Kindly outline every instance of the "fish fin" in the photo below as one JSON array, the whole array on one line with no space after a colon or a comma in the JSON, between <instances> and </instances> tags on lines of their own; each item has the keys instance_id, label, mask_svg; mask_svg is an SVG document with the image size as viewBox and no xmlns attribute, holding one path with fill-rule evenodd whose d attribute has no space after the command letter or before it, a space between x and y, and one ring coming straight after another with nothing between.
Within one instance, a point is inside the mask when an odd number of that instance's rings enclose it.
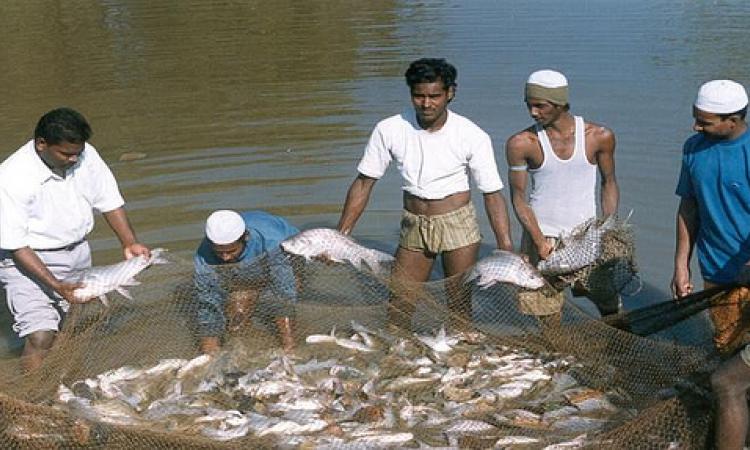
<instances>
[{"instance_id":1,"label":"fish fin","mask_svg":"<svg viewBox=\"0 0 750 450\"><path fill-rule=\"evenodd\" d=\"M132 278L129 279L121 283L121 286L137 286L141 284L141 282Z\"/></svg>"},{"instance_id":2,"label":"fish fin","mask_svg":"<svg viewBox=\"0 0 750 450\"><path fill-rule=\"evenodd\" d=\"M108 307L110 306L107 298L105 294L103 294L98 297L98 298L104 307Z\"/></svg>"},{"instance_id":3,"label":"fish fin","mask_svg":"<svg viewBox=\"0 0 750 450\"><path fill-rule=\"evenodd\" d=\"M335 338L336 325L335 327L335 324L332 328L330 335L331 336Z\"/></svg>"},{"instance_id":4,"label":"fish fin","mask_svg":"<svg viewBox=\"0 0 750 450\"><path fill-rule=\"evenodd\" d=\"M115 289L116 291L126 298L130 300L134 300L133 299L131 295L127 290L122 287L119 287Z\"/></svg>"},{"instance_id":5,"label":"fish fin","mask_svg":"<svg viewBox=\"0 0 750 450\"><path fill-rule=\"evenodd\" d=\"M170 262L163 255L167 250L163 248L156 248L151 250L151 257L148 264L165 264Z\"/></svg>"}]
</instances>

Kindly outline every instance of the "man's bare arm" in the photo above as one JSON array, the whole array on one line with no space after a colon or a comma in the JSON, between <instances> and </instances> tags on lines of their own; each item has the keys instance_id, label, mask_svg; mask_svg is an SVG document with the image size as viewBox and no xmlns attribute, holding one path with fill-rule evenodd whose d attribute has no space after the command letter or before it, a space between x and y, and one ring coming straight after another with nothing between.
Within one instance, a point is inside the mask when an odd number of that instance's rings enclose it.
<instances>
[{"instance_id":1,"label":"man's bare arm","mask_svg":"<svg viewBox=\"0 0 750 450\"><path fill-rule=\"evenodd\" d=\"M605 216L616 214L619 206L619 189L616 178L615 171L615 160L614 156L616 143L615 137L612 131L604 127L599 127L595 135L597 140L598 148L596 158L601 180L600 201L602 213Z\"/></svg>"},{"instance_id":2,"label":"man's bare arm","mask_svg":"<svg viewBox=\"0 0 750 450\"><path fill-rule=\"evenodd\" d=\"M483 194L485 209L492 229L496 239L497 248L510 251L513 251L513 246L510 231L509 217L505 200L499 191L488 193Z\"/></svg>"},{"instance_id":3,"label":"man's bare arm","mask_svg":"<svg viewBox=\"0 0 750 450\"><path fill-rule=\"evenodd\" d=\"M73 296L73 291L83 285L80 283L67 283L56 278L49 270L45 264L39 257L34 250L28 247L23 247L12 252L12 257L16 265L31 275L32 277L59 294L70 303L85 303L85 301L78 300Z\"/></svg>"},{"instance_id":4,"label":"man's bare arm","mask_svg":"<svg viewBox=\"0 0 750 450\"><path fill-rule=\"evenodd\" d=\"M355 179L348 190L344 206L337 228L341 232L345 234L350 234L366 207L374 185L377 181L377 179L366 176L360 173Z\"/></svg>"},{"instance_id":5,"label":"man's bare arm","mask_svg":"<svg viewBox=\"0 0 750 450\"><path fill-rule=\"evenodd\" d=\"M118 208L104 213L103 214L110 227L118 238L121 244L125 258L128 259L134 256L141 255L150 256L150 252L149 248L139 243L136 238L135 234L130 224L126 213L123 207Z\"/></svg>"},{"instance_id":6,"label":"man's bare arm","mask_svg":"<svg viewBox=\"0 0 750 450\"><path fill-rule=\"evenodd\" d=\"M510 169L508 176L510 188L512 205L516 216L523 228L533 241L541 258L546 258L552 250L552 246L548 244L542 232L535 215L527 200L528 173L526 169L522 170L516 170ZM527 154L529 142L523 134L517 134L510 138L506 144L506 157L509 168L518 167L528 166L528 158Z\"/></svg>"},{"instance_id":7,"label":"man's bare arm","mask_svg":"<svg viewBox=\"0 0 750 450\"><path fill-rule=\"evenodd\" d=\"M676 220L676 241L674 261L674 271L671 286L671 290L676 297L682 297L690 293L693 288L689 266L695 242L698 225L697 205L695 199L691 198L682 198L678 210Z\"/></svg>"}]
</instances>

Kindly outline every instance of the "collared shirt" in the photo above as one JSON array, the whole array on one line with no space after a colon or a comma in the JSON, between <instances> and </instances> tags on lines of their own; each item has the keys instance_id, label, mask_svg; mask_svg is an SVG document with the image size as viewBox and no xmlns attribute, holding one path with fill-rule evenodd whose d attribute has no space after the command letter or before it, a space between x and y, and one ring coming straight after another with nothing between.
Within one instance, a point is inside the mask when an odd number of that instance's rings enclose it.
<instances>
[{"instance_id":1,"label":"collared shirt","mask_svg":"<svg viewBox=\"0 0 750 450\"><path fill-rule=\"evenodd\" d=\"M0 166L0 249L13 250L27 246L33 248L57 248L82 240L94 227L93 210L108 212L121 207L124 203L113 174L92 145L86 143L77 163L67 171L65 177L60 177L45 165L35 148L33 139L6 159Z\"/></svg>"},{"instance_id":2,"label":"collared shirt","mask_svg":"<svg viewBox=\"0 0 750 450\"><path fill-rule=\"evenodd\" d=\"M436 131L423 130L418 124L415 111L411 109L383 120L376 125L358 167L360 173L369 177L378 179L382 177L391 161L395 160L403 180L402 189L418 197L428 199L440 199L456 193L469 191L468 171L472 176L478 189L484 193L499 191L503 186L496 164L490 136L467 118L450 111L443 127Z\"/></svg>"},{"instance_id":3,"label":"collared shirt","mask_svg":"<svg viewBox=\"0 0 750 450\"><path fill-rule=\"evenodd\" d=\"M681 172L676 192L680 197L696 200L699 226L696 241L696 245L703 278L714 283L722 284L734 281L740 269L750 258L750 130L736 139L725 141L713 140L700 133L696 134L686 141L683 151Z\"/></svg>"},{"instance_id":4,"label":"collared shirt","mask_svg":"<svg viewBox=\"0 0 750 450\"><path fill-rule=\"evenodd\" d=\"M270 279L269 287L275 295L288 302L296 300L296 283L293 272L286 255L278 246L282 241L298 233L298 229L282 218L262 211L249 211L241 213L249 235L245 248L236 262L224 263L214 254L210 241L204 237L194 256L195 269L194 282L198 296L197 320L198 332L201 336L220 336L224 331L225 325L224 306L228 295L232 288L244 284L263 287L263 280ZM272 311L269 315L282 316L283 312Z\"/></svg>"}]
</instances>

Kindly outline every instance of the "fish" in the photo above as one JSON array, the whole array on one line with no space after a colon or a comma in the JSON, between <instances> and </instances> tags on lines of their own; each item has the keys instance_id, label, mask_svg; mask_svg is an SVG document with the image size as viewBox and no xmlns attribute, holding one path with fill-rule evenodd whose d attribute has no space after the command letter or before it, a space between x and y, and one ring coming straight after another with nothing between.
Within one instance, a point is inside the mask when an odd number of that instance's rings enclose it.
<instances>
[{"instance_id":1,"label":"fish","mask_svg":"<svg viewBox=\"0 0 750 450\"><path fill-rule=\"evenodd\" d=\"M116 264L88 268L77 272L67 280L84 284L74 291L75 298L82 301L98 298L105 307L109 305L106 294L112 291L116 291L131 301L132 297L124 286L133 286L141 284L133 278L152 264L164 264L168 262L162 255L166 250L162 248L156 248L151 251L150 257L139 255Z\"/></svg>"},{"instance_id":2,"label":"fish","mask_svg":"<svg viewBox=\"0 0 750 450\"><path fill-rule=\"evenodd\" d=\"M415 335L419 341L437 353L445 353L451 351L458 342L458 338L447 335L444 327L441 328L434 337L427 335Z\"/></svg>"},{"instance_id":3,"label":"fish","mask_svg":"<svg viewBox=\"0 0 750 450\"><path fill-rule=\"evenodd\" d=\"M505 283L512 284L525 289L535 290L541 288L547 284L545 280L536 268L535 268L521 256L512 252L498 249L493 252L476 263L464 279L464 283L468 283L475 280L478 287L482 289L486 289L498 283Z\"/></svg>"},{"instance_id":4,"label":"fish","mask_svg":"<svg viewBox=\"0 0 750 450\"><path fill-rule=\"evenodd\" d=\"M333 327L331 332L329 335L313 334L306 337L306 343L310 344L329 343L333 343L341 347L362 352L371 352L375 350L366 343L368 342L360 342L353 339L341 338L336 337L335 333L336 329Z\"/></svg>"},{"instance_id":5,"label":"fish","mask_svg":"<svg viewBox=\"0 0 750 450\"><path fill-rule=\"evenodd\" d=\"M281 242L280 246L285 252L303 257L307 260L315 258L322 258L341 263L349 263L359 270L367 270L377 275L389 275L394 265L394 257L386 253L360 245L352 238L343 234L336 230L328 228L313 228L299 233Z\"/></svg>"},{"instance_id":6,"label":"fish","mask_svg":"<svg viewBox=\"0 0 750 450\"><path fill-rule=\"evenodd\" d=\"M544 276L569 274L595 263L602 253L602 239L606 233L620 226L624 226L624 222L618 222L615 215L606 216L604 221L591 220L574 228L569 234L560 236L560 246L545 259L540 261L536 267Z\"/></svg>"}]
</instances>

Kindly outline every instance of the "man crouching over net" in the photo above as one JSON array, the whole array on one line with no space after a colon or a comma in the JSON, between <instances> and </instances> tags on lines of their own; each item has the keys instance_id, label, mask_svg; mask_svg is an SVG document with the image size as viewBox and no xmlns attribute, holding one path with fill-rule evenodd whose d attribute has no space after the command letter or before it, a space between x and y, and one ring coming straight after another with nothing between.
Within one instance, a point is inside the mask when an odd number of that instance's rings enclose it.
<instances>
[{"instance_id":1,"label":"man crouching over net","mask_svg":"<svg viewBox=\"0 0 750 450\"><path fill-rule=\"evenodd\" d=\"M249 211L241 214L230 210L217 210L208 217L205 229L206 234L195 254L194 282L197 293L197 324L200 349L203 353L212 354L220 350L222 338L225 332L234 333L249 327L256 306L274 320L284 351L291 351L294 345L293 325L289 306L296 301L296 283L294 273L279 246L280 242L298 233L298 229L282 218L260 211Z\"/></svg>"}]
</instances>

